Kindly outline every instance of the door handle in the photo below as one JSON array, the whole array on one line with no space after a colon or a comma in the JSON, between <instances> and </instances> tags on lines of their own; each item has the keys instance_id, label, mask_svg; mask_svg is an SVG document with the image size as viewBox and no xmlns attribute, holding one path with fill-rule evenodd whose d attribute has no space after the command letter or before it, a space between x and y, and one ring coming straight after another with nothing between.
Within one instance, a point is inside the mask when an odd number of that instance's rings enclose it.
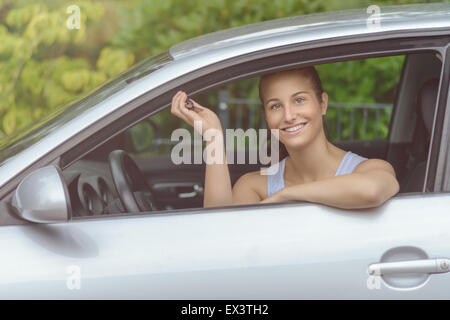
<instances>
[{"instance_id":1,"label":"door handle","mask_svg":"<svg viewBox=\"0 0 450 320\"><path fill-rule=\"evenodd\" d=\"M193 184L192 187L193 191L191 192L184 192L178 193L178 197L181 199L189 198L193 198L200 194L200 195L203 194L203 187L198 184Z\"/></svg>"},{"instance_id":2,"label":"door handle","mask_svg":"<svg viewBox=\"0 0 450 320\"><path fill-rule=\"evenodd\" d=\"M442 258L438 259L429 259L417 260L394 262L381 263L377 263L369 265L368 269L369 275L378 275L378 276L390 274L418 273L445 273L450 271L450 259Z\"/></svg>"},{"instance_id":3,"label":"door handle","mask_svg":"<svg viewBox=\"0 0 450 320\"><path fill-rule=\"evenodd\" d=\"M194 198L194 197L203 195L204 189L201 183L195 182L166 182L164 183L157 183L152 185L152 189L156 194L160 194L164 196L178 197L180 199Z\"/></svg>"}]
</instances>

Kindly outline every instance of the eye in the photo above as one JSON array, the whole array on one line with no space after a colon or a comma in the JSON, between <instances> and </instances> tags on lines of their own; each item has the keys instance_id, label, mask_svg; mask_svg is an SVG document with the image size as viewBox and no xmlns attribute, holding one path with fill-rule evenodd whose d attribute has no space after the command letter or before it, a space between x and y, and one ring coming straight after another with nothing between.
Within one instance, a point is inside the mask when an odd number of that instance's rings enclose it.
<instances>
[{"instance_id":1,"label":"eye","mask_svg":"<svg viewBox=\"0 0 450 320\"><path fill-rule=\"evenodd\" d=\"M295 102L299 103L303 103L305 100L305 98L301 97L297 97L295 100Z\"/></svg>"},{"instance_id":2,"label":"eye","mask_svg":"<svg viewBox=\"0 0 450 320\"><path fill-rule=\"evenodd\" d=\"M272 110L276 110L280 108L282 106L279 104L274 104L269 107L271 111Z\"/></svg>"}]
</instances>

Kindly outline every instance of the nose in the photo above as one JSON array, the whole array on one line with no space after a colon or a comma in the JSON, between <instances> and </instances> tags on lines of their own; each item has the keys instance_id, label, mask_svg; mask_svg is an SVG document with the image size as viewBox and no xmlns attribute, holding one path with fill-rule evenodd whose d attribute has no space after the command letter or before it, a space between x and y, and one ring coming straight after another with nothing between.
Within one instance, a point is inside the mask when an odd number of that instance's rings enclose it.
<instances>
[{"instance_id":1,"label":"nose","mask_svg":"<svg viewBox=\"0 0 450 320\"><path fill-rule=\"evenodd\" d=\"M285 107L285 121L287 122L291 122L296 119L296 115L292 107L288 104Z\"/></svg>"}]
</instances>

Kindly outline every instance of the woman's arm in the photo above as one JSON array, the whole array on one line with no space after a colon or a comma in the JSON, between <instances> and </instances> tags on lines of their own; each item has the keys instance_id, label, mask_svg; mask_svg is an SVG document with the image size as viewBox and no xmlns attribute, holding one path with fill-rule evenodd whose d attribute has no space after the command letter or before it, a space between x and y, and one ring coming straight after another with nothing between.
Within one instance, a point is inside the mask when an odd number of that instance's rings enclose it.
<instances>
[{"instance_id":1,"label":"woman's arm","mask_svg":"<svg viewBox=\"0 0 450 320\"><path fill-rule=\"evenodd\" d=\"M258 203L265 197L259 193L262 191L258 192L258 188L266 188L266 177L260 175L260 171L249 172L243 175L237 180L233 187L232 194L233 205L251 204Z\"/></svg>"},{"instance_id":2,"label":"woman's arm","mask_svg":"<svg viewBox=\"0 0 450 320\"><path fill-rule=\"evenodd\" d=\"M209 109L202 106L190 99L195 108L187 108L185 105L187 98L186 93L180 91L172 98L171 113L173 114L186 122L199 132L206 141L206 167L204 189L204 207L221 206L232 205L232 192L231 181L227 163L224 142L222 127L220 121L215 113Z\"/></svg>"},{"instance_id":3,"label":"woman's arm","mask_svg":"<svg viewBox=\"0 0 450 320\"><path fill-rule=\"evenodd\" d=\"M262 201L263 203L288 201L292 200L305 201L324 204L330 206L346 209L351 209L377 207L399 192L399 185L396 179L394 170L388 162L376 159L371 159L360 163L355 169L353 173L334 177L314 182L287 187L279 191L270 197Z\"/></svg>"},{"instance_id":4,"label":"woman's arm","mask_svg":"<svg viewBox=\"0 0 450 320\"><path fill-rule=\"evenodd\" d=\"M211 140L206 142L206 150L211 147L213 151L211 153L207 152L205 162L206 160L204 199L204 207L225 206L232 205L232 192L231 181L227 162L226 161L226 156L222 129L212 136ZM213 162L214 159L219 161Z\"/></svg>"}]
</instances>

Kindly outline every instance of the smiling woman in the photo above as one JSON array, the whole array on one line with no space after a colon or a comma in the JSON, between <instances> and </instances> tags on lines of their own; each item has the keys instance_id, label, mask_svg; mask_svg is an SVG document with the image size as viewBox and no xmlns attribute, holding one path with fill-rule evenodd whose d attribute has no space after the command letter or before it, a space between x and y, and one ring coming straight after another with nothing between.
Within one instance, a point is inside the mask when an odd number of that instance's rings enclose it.
<instances>
[{"instance_id":1,"label":"smiling woman","mask_svg":"<svg viewBox=\"0 0 450 320\"><path fill-rule=\"evenodd\" d=\"M287 156L276 164L278 170L268 170L274 175L261 175L259 171L248 173L239 178L232 189L226 158L220 163L206 161L204 207L265 202L278 202L294 200L313 202L341 208L365 208L379 206L399 191L399 185L392 167L387 161L376 159L368 159L335 146L327 140L323 125L323 118L326 114L328 105L328 95L323 91L321 81L314 67L287 70L265 75L260 79L259 92L267 125L277 137L286 150ZM221 123L215 113L192 100L196 108L192 109L185 106L187 95L180 91L172 99L172 113L192 125L196 121L200 121L204 129L200 132L203 136L207 130L212 129L218 133L213 140L217 151L224 155L224 148Z\"/></svg>"},{"instance_id":2,"label":"smiling woman","mask_svg":"<svg viewBox=\"0 0 450 320\"><path fill-rule=\"evenodd\" d=\"M394 171L388 162L376 159L368 159L335 146L327 140L324 129L322 117L326 115L328 104L328 95L323 91L321 81L314 67L309 68L289 70L263 76L260 82L260 94L268 127L272 129L279 129L279 140L286 148L288 156L280 161L280 169L275 175L267 177L266 184L267 188L263 194L263 202L274 202L290 200L300 200L321 203L342 208L358 208L378 206L398 192L399 188ZM238 184L234 188L240 188ZM236 191L236 195L241 193Z\"/></svg>"}]
</instances>

